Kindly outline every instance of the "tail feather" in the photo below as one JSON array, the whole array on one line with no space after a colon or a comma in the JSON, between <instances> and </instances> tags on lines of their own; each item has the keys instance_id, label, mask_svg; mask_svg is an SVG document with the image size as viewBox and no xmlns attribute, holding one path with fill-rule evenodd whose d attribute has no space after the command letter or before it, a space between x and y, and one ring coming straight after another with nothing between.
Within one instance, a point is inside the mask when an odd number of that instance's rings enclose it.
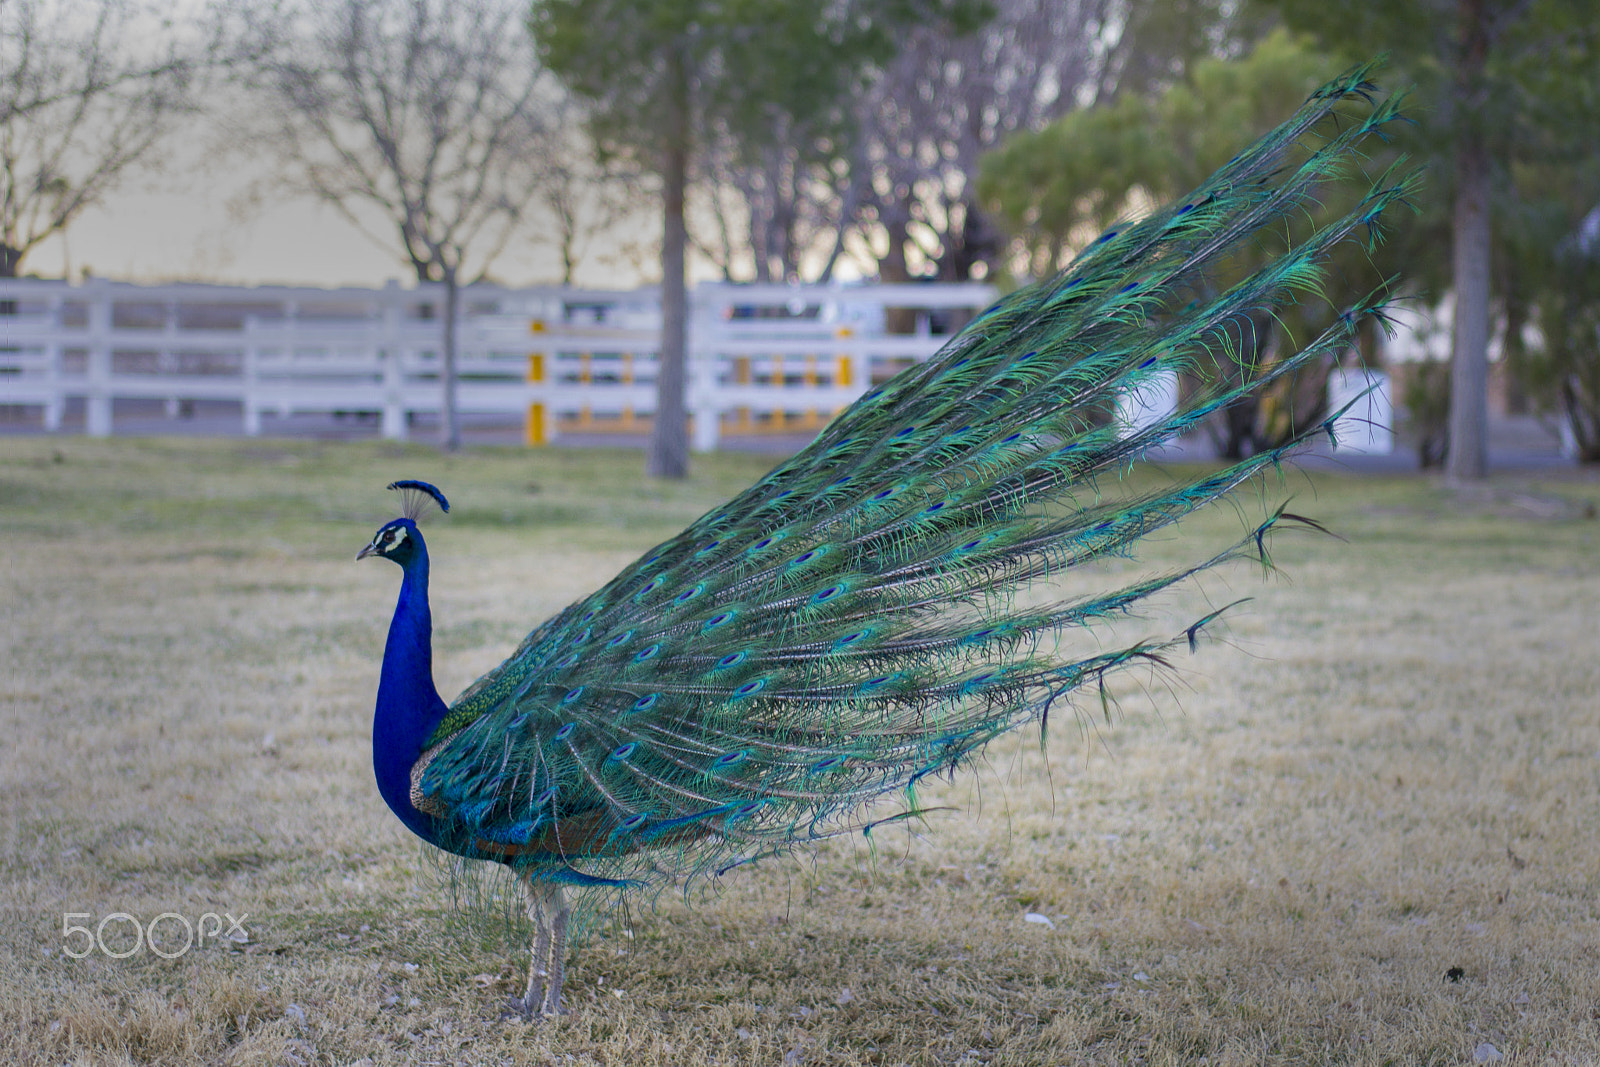
<instances>
[{"instance_id":1,"label":"tail feather","mask_svg":"<svg viewBox=\"0 0 1600 1067\"><path fill-rule=\"evenodd\" d=\"M1072 656L1061 647L1086 626L1135 611L1150 598L1207 570L1244 558L1268 564L1266 537L1283 524L1319 526L1281 509L1224 551L1200 562L1062 603L1018 607L1017 593L1089 561L1119 555L1274 466L1329 422L1303 427L1292 441L1178 485L1121 500L1101 496L1101 483L1230 404L1348 348L1363 318L1381 311L1381 293L1352 307L1297 353L1243 375L1221 375L1173 415L1130 433L1111 419L1116 399L1160 376L1239 361L1232 338L1243 315L1318 296L1329 254L1407 196L1416 177L1391 168L1353 209L1219 293L1206 282L1242 243L1305 209L1323 185L1356 167L1364 143L1400 116L1394 98L1374 102L1369 65L1321 88L1289 122L1247 149L1180 203L1105 234L1055 281L1006 296L932 359L869 391L804 450L534 632L512 657L462 695L438 732L419 786L471 853L477 840L528 843L512 860L538 878L611 883L716 873L801 842L878 825L871 802L960 763L998 734L1045 718L1055 703L1139 665L1160 670L1228 609L1215 610L1168 639ZM599 829L570 844L562 825Z\"/></svg>"}]
</instances>

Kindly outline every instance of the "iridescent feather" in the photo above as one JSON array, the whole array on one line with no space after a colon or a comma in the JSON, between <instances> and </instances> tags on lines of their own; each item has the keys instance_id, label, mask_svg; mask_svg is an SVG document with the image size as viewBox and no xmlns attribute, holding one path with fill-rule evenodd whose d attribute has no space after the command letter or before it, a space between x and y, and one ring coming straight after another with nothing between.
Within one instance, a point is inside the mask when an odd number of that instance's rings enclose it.
<instances>
[{"instance_id":1,"label":"iridescent feather","mask_svg":"<svg viewBox=\"0 0 1600 1067\"><path fill-rule=\"evenodd\" d=\"M1053 703L1103 687L1106 678L1192 643L1210 615L1174 638L1060 659L1057 638L1066 630L1128 611L1149 596L1227 560L1264 554L1268 531L1298 518L1280 511L1221 555L1094 596L1023 608L1013 594L1089 561L1120 553L1276 464L1331 419L1282 446L1168 489L1108 502L1093 487L1238 398L1348 349L1362 320L1382 307L1377 296L1351 309L1303 348L1236 385L1203 391L1170 416L1129 435L1109 417L1117 398L1163 374L1229 360L1228 331L1243 315L1316 294L1330 250L1359 231L1370 239L1380 213L1405 196L1415 178L1386 173L1353 210L1219 295L1203 284L1221 260L1264 229L1302 212L1324 182L1347 175L1365 142L1398 116L1394 100L1375 101L1363 67L1318 90L1294 116L1176 204L1105 234L1058 278L1001 299L930 360L869 391L799 454L533 631L514 653L449 706L410 712L431 725L407 750L411 811L395 810L434 844L461 855L502 861L533 890L542 934L524 1010L557 1011L566 909L558 888L660 886L723 873L751 860L917 810L912 787L924 776L953 769L1002 732L1044 719Z\"/></svg>"}]
</instances>

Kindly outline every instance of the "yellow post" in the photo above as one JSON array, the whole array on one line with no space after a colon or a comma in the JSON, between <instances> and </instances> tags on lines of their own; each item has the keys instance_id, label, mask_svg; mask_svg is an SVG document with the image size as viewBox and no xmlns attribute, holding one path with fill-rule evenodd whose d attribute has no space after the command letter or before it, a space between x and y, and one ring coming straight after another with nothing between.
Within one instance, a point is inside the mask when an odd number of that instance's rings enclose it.
<instances>
[{"instance_id":1,"label":"yellow post","mask_svg":"<svg viewBox=\"0 0 1600 1067\"><path fill-rule=\"evenodd\" d=\"M583 393L585 398L579 412L579 428L586 430L592 427L592 410L589 400L589 394L587 390ZM587 386L591 383L591 354L586 352L580 355L580 363L578 379L580 384Z\"/></svg>"},{"instance_id":2,"label":"yellow post","mask_svg":"<svg viewBox=\"0 0 1600 1067\"><path fill-rule=\"evenodd\" d=\"M813 393L818 385L817 358L813 355L806 355L805 359L804 370L802 378L806 390ZM804 410L802 426L807 429L812 429L820 425L819 411L815 406L814 398L811 407Z\"/></svg>"},{"instance_id":3,"label":"yellow post","mask_svg":"<svg viewBox=\"0 0 1600 1067\"><path fill-rule=\"evenodd\" d=\"M532 447L542 446L548 443L545 419L545 405L540 401L530 403L525 424L525 441L527 446ZM535 352L529 354L527 379L528 383L543 383L545 379L544 353ZM543 325L535 322L533 332L539 332Z\"/></svg>"},{"instance_id":4,"label":"yellow post","mask_svg":"<svg viewBox=\"0 0 1600 1067\"><path fill-rule=\"evenodd\" d=\"M747 356L735 357L735 380L738 385L749 385L752 379L751 366L751 358ZM736 430L745 434L751 431L751 408L746 405L742 405L736 409Z\"/></svg>"},{"instance_id":5,"label":"yellow post","mask_svg":"<svg viewBox=\"0 0 1600 1067\"><path fill-rule=\"evenodd\" d=\"M838 363L835 384L839 386L850 386L851 379L850 357L846 354L841 354L836 358ZM836 337L841 340L845 340L853 336L853 330L849 327L841 327L836 330Z\"/></svg>"},{"instance_id":6,"label":"yellow post","mask_svg":"<svg viewBox=\"0 0 1600 1067\"><path fill-rule=\"evenodd\" d=\"M631 386L634 382L633 353L623 353L621 357L622 361L621 381L624 386ZM631 403L624 405L622 412L621 427L625 432L635 430L635 415Z\"/></svg>"}]
</instances>

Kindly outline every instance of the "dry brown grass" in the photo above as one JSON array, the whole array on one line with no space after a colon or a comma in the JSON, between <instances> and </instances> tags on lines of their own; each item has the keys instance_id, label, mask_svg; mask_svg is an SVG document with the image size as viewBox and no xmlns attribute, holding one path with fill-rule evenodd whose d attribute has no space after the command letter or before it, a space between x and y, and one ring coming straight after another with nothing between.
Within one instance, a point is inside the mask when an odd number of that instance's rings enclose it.
<instances>
[{"instance_id":1,"label":"dry brown grass","mask_svg":"<svg viewBox=\"0 0 1600 1067\"><path fill-rule=\"evenodd\" d=\"M569 1018L538 1027L500 1022L499 1004L521 982L521 951L450 912L414 846L378 800L367 762L371 701L397 575L350 559L392 506L379 487L401 475L438 480L459 507L431 529L440 690L452 694L507 651L528 627L760 472L759 460L717 456L685 487L641 486L633 455L478 451L458 459L382 445L0 439L0 603L3 876L0 897L0 1061L28 1063L1027 1064L1081 1063L1464 1063L1488 1045L1516 1064L1600 1059L1600 524L1584 514L1600 497L1595 479L1504 483L1465 497L1426 481L1291 477L1298 504L1349 539L1283 538L1276 548L1287 582L1236 570L1180 597L1144 626L1163 635L1207 604L1250 594L1220 643L1184 659L1177 694L1126 686L1109 725L1094 704L1054 722L1046 755L1031 735L994 746L984 767L924 797L957 809L879 839L876 856L849 842L737 874L692 909L671 893L594 936L572 961ZM249 943L209 944L178 959L64 955L61 915L248 913ZM1238 532L1239 517L1225 509L1152 546L1146 558L1173 563Z\"/></svg>"}]
</instances>

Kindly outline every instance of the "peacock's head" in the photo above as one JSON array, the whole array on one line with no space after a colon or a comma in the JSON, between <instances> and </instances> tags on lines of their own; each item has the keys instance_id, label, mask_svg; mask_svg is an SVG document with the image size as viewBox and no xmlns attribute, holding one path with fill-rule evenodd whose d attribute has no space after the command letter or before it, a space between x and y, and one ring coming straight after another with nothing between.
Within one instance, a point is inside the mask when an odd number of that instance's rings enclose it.
<instances>
[{"instance_id":1,"label":"peacock's head","mask_svg":"<svg viewBox=\"0 0 1600 1067\"><path fill-rule=\"evenodd\" d=\"M428 483L415 480L402 480L389 484L388 489L402 491L404 502L403 515L385 524L377 530L372 539L355 557L358 561L369 556L378 556L392 560L404 567L409 563L422 543L416 520L427 507L434 504L447 513L450 505L439 489Z\"/></svg>"},{"instance_id":2,"label":"peacock's head","mask_svg":"<svg viewBox=\"0 0 1600 1067\"><path fill-rule=\"evenodd\" d=\"M409 562L419 541L415 522L406 518L400 518L387 523L376 531L372 539L355 557L358 561L369 556L377 556L390 559L403 566Z\"/></svg>"}]
</instances>

